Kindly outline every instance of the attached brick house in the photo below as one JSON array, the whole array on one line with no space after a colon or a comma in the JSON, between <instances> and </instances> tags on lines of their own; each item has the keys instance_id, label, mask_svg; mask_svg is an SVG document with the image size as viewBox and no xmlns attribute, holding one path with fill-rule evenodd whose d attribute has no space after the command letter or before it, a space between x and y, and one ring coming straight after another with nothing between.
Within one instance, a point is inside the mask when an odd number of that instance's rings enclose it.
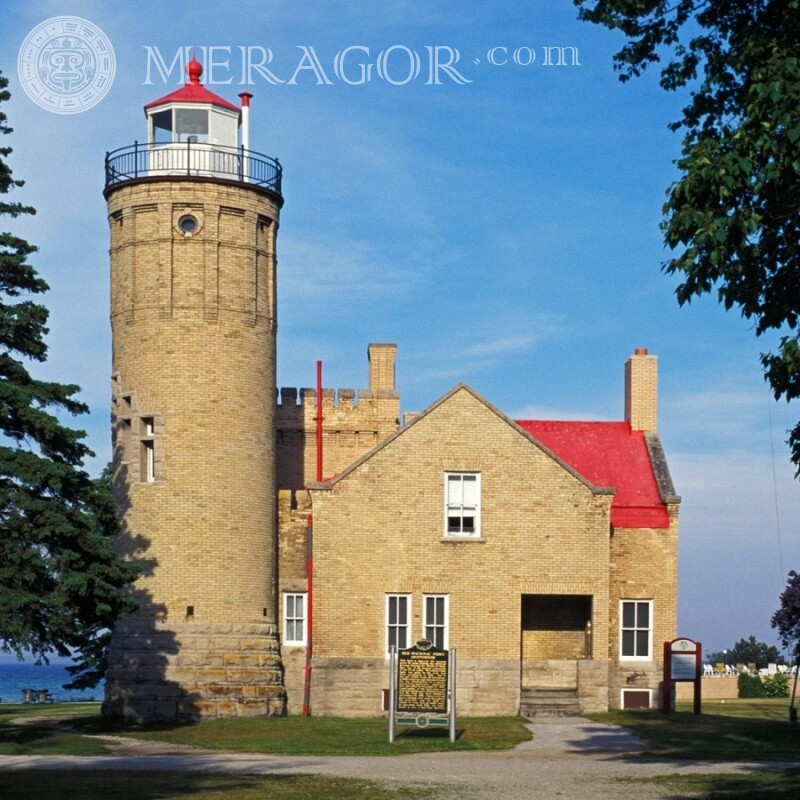
<instances>
[{"instance_id":1,"label":"attached brick house","mask_svg":"<svg viewBox=\"0 0 800 800\"><path fill-rule=\"evenodd\" d=\"M656 428L657 360L641 349L626 362L626 419L618 422L512 421L463 383L328 480L279 493L282 648L290 712L298 712L306 701L315 714L356 716L379 714L388 680L388 645L409 646L422 637L458 651L458 714L517 714L531 690L571 690L582 712L658 702L661 643L676 636L678 505ZM395 399L392 367L359 401ZM337 420L324 431L333 448L343 423L330 393L322 415ZM370 350L370 361L385 364L386 350ZM308 671L309 615L313 652ZM309 581L308 563L313 554L313 572ZM309 614L309 582L313 598Z\"/></svg>"}]
</instances>

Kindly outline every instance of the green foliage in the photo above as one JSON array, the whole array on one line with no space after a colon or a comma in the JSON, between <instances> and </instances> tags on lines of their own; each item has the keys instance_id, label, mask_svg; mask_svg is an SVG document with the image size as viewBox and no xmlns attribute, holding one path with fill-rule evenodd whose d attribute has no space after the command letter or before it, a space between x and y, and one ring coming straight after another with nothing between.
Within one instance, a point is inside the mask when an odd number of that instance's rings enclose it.
<instances>
[{"instance_id":1,"label":"green foliage","mask_svg":"<svg viewBox=\"0 0 800 800\"><path fill-rule=\"evenodd\" d=\"M789 673L778 673L764 679L763 683L765 695L768 697L782 698L789 697L790 677Z\"/></svg>"},{"instance_id":2,"label":"green foliage","mask_svg":"<svg viewBox=\"0 0 800 800\"><path fill-rule=\"evenodd\" d=\"M118 526L108 480L93 481L82 468L83 460L92 453L83 441L85 433L62 425L56 413L83 414L88 408L76 398L79 387L35 379L23 361L45 361L48 309L32 299L49 288L26 260L37 248L10 233L0 233L0 650L22 655L26 652L45 660L53 653L63 656L77 654L70 687L93 687L102 676L110 628L120 616L133 611L135 601L121 590L137 575L137 569L121 560L111 548ZM0 147L0 197L22 187L24 182L14 179L4 159L12 150ZM20 203L0 202L0 217L34 213L33 209ZM7 80L0 73L0 102L8 99ZM10 133L5 114L0 111L0 133Z\"/></svg>"},{"instance_id":3,"label":"green foliage","mask_svg":"<svg viewBox=\"0 0 800 800\"><path fill-rule=\"evenodd\" d=\"M677 162L681 177L668 189L663 226L665 242L675 255L662 266L667 273L680 275L677 297L681 305L714 290L725 309L738 308L744 317L753 321L757 336L774 330L782 335L776 351L762 354L762 365L776 398L800 398L800 250L797 246L800 222L800 39L797 35L800 0L673 0L575 0L581 18L621 31L629 39L614 59L623 80L640 75L649 65L670 57L661 71L661 87L670 90L691 86L690 100L672 130L683 129L682 156ZM791 458L800 471L800 422L790 433Z\"/></svg>"},{"instance_id":4,"label":"green foliage","mask_svg":"<svg viewBox=\"0 0 800 800\"><path fill-rule=\"evenodd\" d=\"M750 674L746 672L740 672L738 678L739 698L759 698L766 697L766 693L764 685L759 676Z\"/></svg>"},{"instance_id":5,"label":"green foliage","mask_svg":"<svg viewBox=\"0 0 800 800\"><path fill-rule=\"evenodd\" d=\"M706 662L713 664L722 663L733 665L741 664L746 665L754 664L758 669L765 668L770 664L785 664L785 660L776 647L757 640L752 635L746 639L741 639L725 651L720 651L708 654L705 658Z\"/></svg>"},{"instance_id":6,"label":"green foliage","mask_svg":"<svg viewBox=\"0 0 800 800\"><path fill-rule=\"evenodd\" d=\"M800 663L800 574L793 570L789 572L786 586L780 597L780 606L773 616L771 622L772 626L777 629L782 643L793 656L794 664Z\"/></svg>"}]
</instances>

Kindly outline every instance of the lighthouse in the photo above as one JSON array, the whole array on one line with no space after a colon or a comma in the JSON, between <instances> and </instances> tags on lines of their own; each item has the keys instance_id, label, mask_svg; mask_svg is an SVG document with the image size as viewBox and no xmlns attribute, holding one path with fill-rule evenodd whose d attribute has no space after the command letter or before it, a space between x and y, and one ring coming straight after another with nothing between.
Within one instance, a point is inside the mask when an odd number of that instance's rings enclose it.
<instances>
[{"instance_id":1,"label":"lighthouse","mask_svg":"<svg viewBox=\"0 0 800 800\"><path fill-rule=\"evenodd\" d=\"M113 481L121 519L119 551L142 566L132 590L139 601L139 612L118 624L112 635L103 714L133 720L192 720L197 718L281 714L286 709L276 620L275 385L277 309L276 290L276 239L282 202L279 161L250 150L249 93L242 93L239 106L210 91L202 82L202 65L192 58L183 87L146 105L147 139L106 154L105 196L108 207L111 276Z\"/></svg>"}]
</instances>

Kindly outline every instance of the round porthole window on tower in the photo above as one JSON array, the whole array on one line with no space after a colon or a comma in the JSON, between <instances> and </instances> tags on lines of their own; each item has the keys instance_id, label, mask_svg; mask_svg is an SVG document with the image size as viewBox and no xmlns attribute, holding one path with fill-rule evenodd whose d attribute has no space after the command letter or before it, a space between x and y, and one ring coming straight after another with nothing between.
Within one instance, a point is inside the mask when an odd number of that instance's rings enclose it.
<instances>
[{"instance_id":1,"label":"round porthole window on tower","mask_svg":"<svg viewBox=\"0 0 800 800\"><path fill-rule=\"evenodd\" d=\"M199 220L192 214L184 214L178 219L177 224L178 229L186 236L190 236L198 230L199 226Z\"/></svg>"}]
</instances>

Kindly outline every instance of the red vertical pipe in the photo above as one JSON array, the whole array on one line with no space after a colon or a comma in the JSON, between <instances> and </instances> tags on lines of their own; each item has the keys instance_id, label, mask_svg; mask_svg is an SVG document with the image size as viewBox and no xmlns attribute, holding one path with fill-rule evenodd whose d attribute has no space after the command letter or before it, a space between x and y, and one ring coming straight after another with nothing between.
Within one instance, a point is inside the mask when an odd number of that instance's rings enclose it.
<instances>
[{"instance_id":1,"label":"red vertical pipe","mask_svg":"<svg viewBox=\"0 0 800 800\"><path fill-rule=\"evenodd\" d=\"M317 373L317 391L316 440L316 478L317 482L323 482L323 450L322 427L323 418L322 411L322 362L318 360L316 363Z\"/></svg>"}]
</instances>

